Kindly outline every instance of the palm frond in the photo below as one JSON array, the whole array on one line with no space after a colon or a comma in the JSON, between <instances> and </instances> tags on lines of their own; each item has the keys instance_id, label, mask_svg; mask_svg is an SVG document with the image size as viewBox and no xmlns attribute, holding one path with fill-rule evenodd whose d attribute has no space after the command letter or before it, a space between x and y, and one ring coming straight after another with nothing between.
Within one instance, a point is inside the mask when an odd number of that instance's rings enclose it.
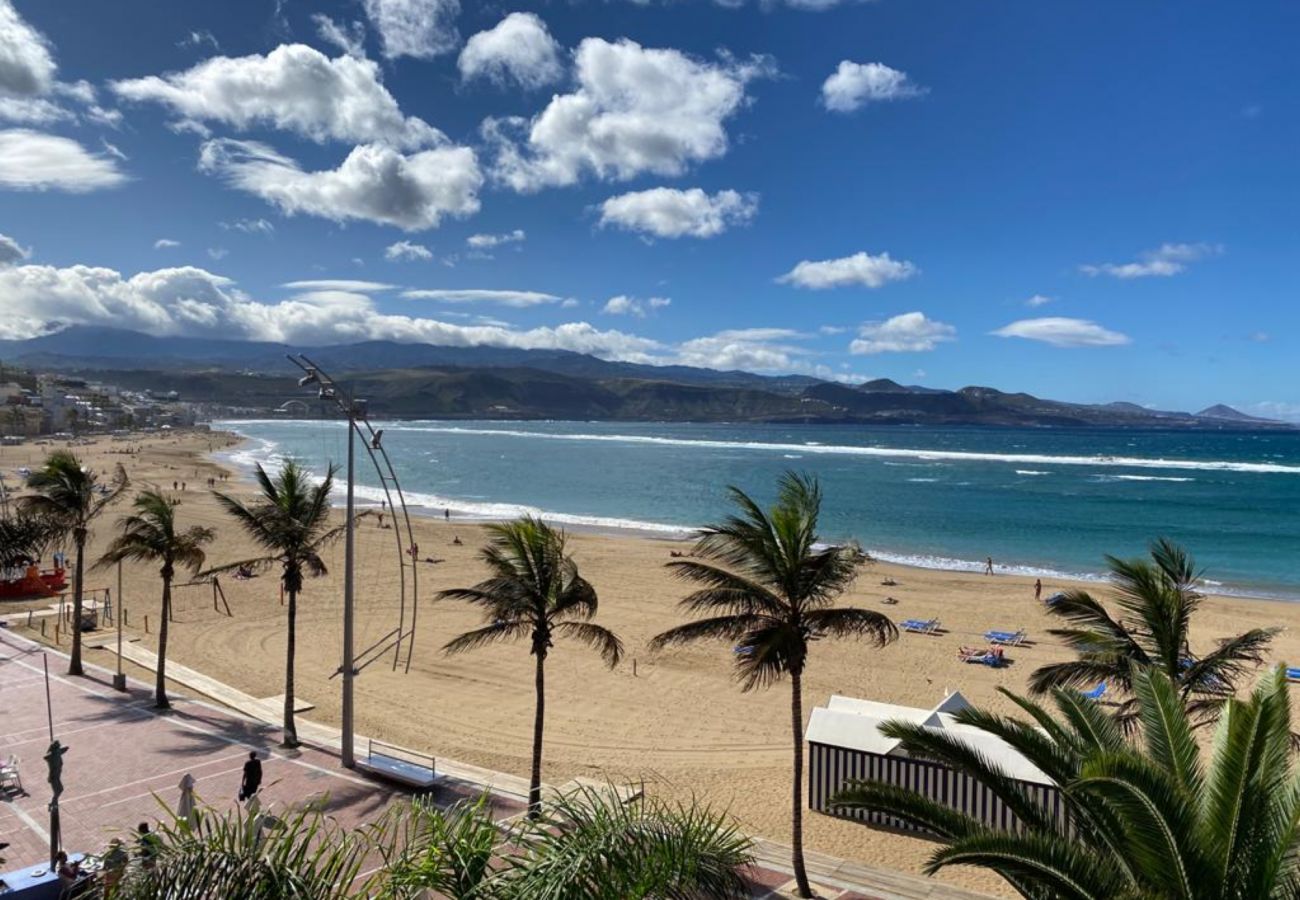
<instances>
[{"instance_id":1,"label":"palm frond","mask_svg":"<svg viewBox=\"0 0 1300 900\"><path fill-rule=\"evenodd\" d=\"M442 649L450 655L476 649L491 643L521 639L528 636L532 631L531 623L520 621L500 621L462 633L446 643Z\"/></svg>"},{"instance_id":2,"label":"palm frond","mask_svg":"<svg viewBox=\"0 0 1300 900\"><path fill-rule=\"evenodd\" d=\"M610 668L615 667L622 658L624 651L623 644L613 632L603 627L590 622L565 621L554 624L554 630L557 635L569 637L587 644L598 651L601 657Z\"/></svg>"},{"instance_id":3,"label":"palm frond","mask_svg":"<svg viewBox=\"0 0 1300 900\"><path fill-rule=\"evenodd\" d=\"M693 621L662 632L650 641L650 650L655 651L705 640L719 640L734 641L739 640L752 630L760 626L765 620L753 615L742 614L716 617Z\"/></svg>"},{"instance_id":4,"label":"palm frond","mask_svg":"<svg viewBox=\"0 0 1300 900\"><path fill-rule=\"evenodd\" d=\"M852 637L866 639L879 648L897 639L898 629L888 617L880 613L853 607L842 607L811 610L804 614L803 621L815 636L841 638Z\"/></svg>"}]
</instances>

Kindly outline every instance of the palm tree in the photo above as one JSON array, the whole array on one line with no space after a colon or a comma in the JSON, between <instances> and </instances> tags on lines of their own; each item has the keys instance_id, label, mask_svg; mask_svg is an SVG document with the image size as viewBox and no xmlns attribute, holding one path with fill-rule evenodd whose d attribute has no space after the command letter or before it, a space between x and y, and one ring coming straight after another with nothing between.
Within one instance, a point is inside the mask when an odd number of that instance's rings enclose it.
<instances>
[{"instance_id":1,"label":"palm tree","mask_svg":"<svg viewBox=\"0 0 1300 900\"><path fill-rule=\"evenodd\" d=\"M105 567L128 561L157 563L162 581L162 602L158 640L158 660L156 673L155 708L165 709L170 706L165 691L165 673L168 629L172 611L171 596L173 579L178 565L197 573L205 562L204 546L214 540L215 534L211 528L194 525L178 531L175 510L180 501L164 495L159 489L152 487L138 493L133 502L134 512L120 521L121 533L109 546L95 567Z\"/></svg>"},{"instance_id":2,"label":"palm tree","mask_svg":"<svg viewBox=\"0 0 1300 900\"><path fill-rule=\"evenodd\" d=\"M687 613L708 616L661 633L651 642L654 649L718 638L734 644L736 671L743 691L766 687L788 675L791 685L791 721L793 742L792 819L793 864L800 896L812 897L804 865L802 843L803 714L801 680L806 666L810 642L823 637L863 637L879 647L897 638L896 626L883 614L858 608L833 606L837 597L846 592L869 557L856 545L824 546L817 533L822 494L816 479L788 471L780 480L776 505L768 513L738 487L728 489L740 513L702 530L692 555L707 561L688 559L667 563L677 576L701 586L680 603Z\"/></svg>"},{"instance_id":3,"label":"palm tree","mask_svg":"<svg viewBox=\"0 0 1300 900\"><path fill-rule=\"evenodd\" d=\"M1077 660L1046 665L1031 673L1030 691L1040 694L1061 686L1081 687L1105 681L1126 698L1117 711L1122 721L1132 723L1137 713L1132 688L1135 671L1149 666L1160 670L1177 686L1182 700L1199 723L1213 720L1219 707L1236 693L1236 685L1249 668L1261 664L1264 652L1279 628L1254 629L1218 642L1218 648L1203 657L1193 654L1190 641L1190 624L1203 599L1197 588L1202 576L1185 549L1166 539L1159 539L1150 545L1150 560L1107 558L1120 615L1115 617L1087 591L1068 591L1047 608L1050 614L1066 621L1069 626L1048 631L1080 654Z\"/></svg>"},{"instance_id":4,"label":"palm tree","mask_svg":"<svg viewBox=\"0 0 1300 900\"><path fill-rule=\"evenodd\" d=\"M335 468L330 466L322 482L314 485L309 472L294 460L287 460L273 479L259 463L254 473L262 493L255 502L247 503L221 492L214 492L218 501L256 543L267 551L267 555L223 565L212 570L216 572L244 568L255 570L279 565L282 585L287 598L288 610L283 747L297 746L294 712L294 681L297 599L303 588L305 576L322 576L328 572L320 553L324 546L338 538L345 526L329 527L330 506L329 501Z\"/></svg>"},{"instance_id":5,"label":"palm tree","mask_svg":"<svg viewBox=\"0 0 1300 900\"><path fill-rule=\"evenodd\" d=\"M1034 719L1032 723L969 709L955 714L957 721L998 736L1061 786L1067 816L1056 820L1032 800L1026 790L958 736L906 722L887 722L881 732L899 740L908 755L933 759L988 786L1016 814L1021 826L1008 830L996 829L905 788L861 782L831 799L838 808L886 811L931 831L945 846L930 857L929 874L951 865L971 865L993 870L1026 898L1184 900L1295 898L1300 883L1300 792L1290 750L1290 707L1287 685L1280 667L1262 678L1248 701L1230 699L1222 705L1213 747L1206 753L1194 739L1194 720L1182 703L1182 687L1157 668L1135 670L1132 687L1144 742L1127 741L1116 720L1070 688L1051 691L1058 716L1031 701L1003 691Z\"/></svg>"},{"instance_id":6,"label":"palm tree","mask_svg":"<svg viewBox=\"0 0 1300 900\"><path fill-rule=\"evenodd\" d=\"M17 515L10 517L0 517L0 567L8 568L22 566L41 557L51 542L57 535L57 529L40 517L21 511Z\"/></svg>"},{"instance_id":7,"label":"palm tree","mask_svg":"<svg viewBox=\"0 0 1300 900\"><path fill-rule=\"evenodd\" d=\"M457 636L442 648L448 653L459 653L492 643L527 638L535 661L535 711L529 797L529 817L537 817L541 808L541 775L545 698L545 662L556 636L573 638L594 647L611 669L620 661L624 647L611 631L590 621L597 612L598 598L594 587L580 576L576 563L566 553L566 535L534 517L524 517L516 521L486 526L491 538L479 555L491 573L489 578L471 587L440 591L436 599L464 601L480 608L488 624Z\"/></svg>"},{"instance_id":8,"label":"palm tree","mask_svg":"<svg viewBox=\"0 0 1300 900\"><path fill-rule=\"evenodd\" d=\"M435 895L453 900L537 900L581 897L585 900L660 900L664 898L734 900L750 896L738 871L752 861L751 844L731 820L695 803L677 805L650 799L627 805L606 791L587 788L549 799L544 817L501 830L487 796L444 809L421 797L391 808L377 821L348 831L324 813L310 808L277 816L273 828L265 828L242 808L219 814L204 808L195 823L182 819L160 822L158 855L153 868L130 866L113 896L125 900L186 900L206 897L409 900Z\"/></svg>"},{"instance_id":9,"label":"palm tree","mask_svg":"<svg viewBox=\"0 0 1300 900\"><path fill-rule=\"evenodd\" d=\"M57 450L50 454L41 468L33 472L27 479L27 485L34 493L19 499L22 512L39 517L73 540L75 548L73 595L74 622L69 675L83 676L81 628L84 582L84 553L91 525L103 510L118 497L129 482L123 466L118 465L111 485L102 485L93 471L83 467L75 454L66 450Z\"/></svg>"}]
</instances>

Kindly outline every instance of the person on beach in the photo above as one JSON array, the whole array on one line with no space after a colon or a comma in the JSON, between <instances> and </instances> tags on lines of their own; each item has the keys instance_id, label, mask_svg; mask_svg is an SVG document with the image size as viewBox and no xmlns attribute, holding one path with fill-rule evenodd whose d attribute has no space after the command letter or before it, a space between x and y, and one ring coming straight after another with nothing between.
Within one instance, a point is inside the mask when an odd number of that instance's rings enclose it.
<instances>
[{"instance_id":1,"label":"person on beach","mask_svg":"<svg viewBox=\"0 0 1300 900\"><path fill-rule=\"evenodd\" d=\"M445 521L450 521L450 508L445 508L444 513Z\"/></svg>"},{"instance_id":2,"label":"person on beach","mask_svg":"<svg viewBox=\"0 0 1300 900\"><path fill-rule=\"evenodd\" d=\"M984 574L987 575L994 575L994 564L991 556L986 559L986 562Z\"/></svg>"},{"instance_id":3,"label":"person on beach","mask_svg":"<svg viewBox=\"0 0 1300 900\"><path fill-rule=\"evenodd\" d=\"M248 760L243 767L243 775L238 800L242 802L253 797L259 791L262 778L262 767L255 751L250 751Z\"/></svg>"},{"instance_id":4,"label":"person on beach","mask_svg":"<svg viewBox=\"0 0 1300 900\"><path fill-rule=\"evenodd\" d=\"M1036 579L1034 590L1034 598L1036 602L1041 601L1042 585L1041 579Z\"/></svg>"}]
</instances>

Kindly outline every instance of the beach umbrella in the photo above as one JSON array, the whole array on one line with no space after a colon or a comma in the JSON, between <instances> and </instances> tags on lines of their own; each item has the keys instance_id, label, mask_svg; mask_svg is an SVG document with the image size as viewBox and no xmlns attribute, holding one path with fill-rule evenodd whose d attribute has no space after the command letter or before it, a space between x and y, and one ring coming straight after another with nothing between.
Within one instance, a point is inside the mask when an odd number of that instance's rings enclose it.
<instances>
[{"instance_id":1,"label":"beach umbrella","mask_svg":"<svg viewBox=\"0 0 1300 900\"><path fill-rule=\"evenodd\" d=\"M177 818L185 820L192 827L196 826L198 818L194 793L195 780L191 774L186 773L180 783L180 799L176 811Z\"/></svg>"}]
</instances>

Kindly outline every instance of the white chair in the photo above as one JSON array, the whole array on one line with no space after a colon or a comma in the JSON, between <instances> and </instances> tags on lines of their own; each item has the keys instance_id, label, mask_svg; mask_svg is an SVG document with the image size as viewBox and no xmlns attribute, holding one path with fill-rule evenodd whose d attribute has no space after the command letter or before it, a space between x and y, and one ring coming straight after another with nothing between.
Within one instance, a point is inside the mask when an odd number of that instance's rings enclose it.
<instances>
[{"instance_id":1,"label":"white chair","mask_svg":"<svg viewBox=\"0 0 1300 900\"><path fill-rule=\"evenodd\" d=\"M4 763L0 763L0 791L16 791L20 793L26 793L23 787L19 770L19 759L11 754Z\"/></svg>"}]
</instances>

